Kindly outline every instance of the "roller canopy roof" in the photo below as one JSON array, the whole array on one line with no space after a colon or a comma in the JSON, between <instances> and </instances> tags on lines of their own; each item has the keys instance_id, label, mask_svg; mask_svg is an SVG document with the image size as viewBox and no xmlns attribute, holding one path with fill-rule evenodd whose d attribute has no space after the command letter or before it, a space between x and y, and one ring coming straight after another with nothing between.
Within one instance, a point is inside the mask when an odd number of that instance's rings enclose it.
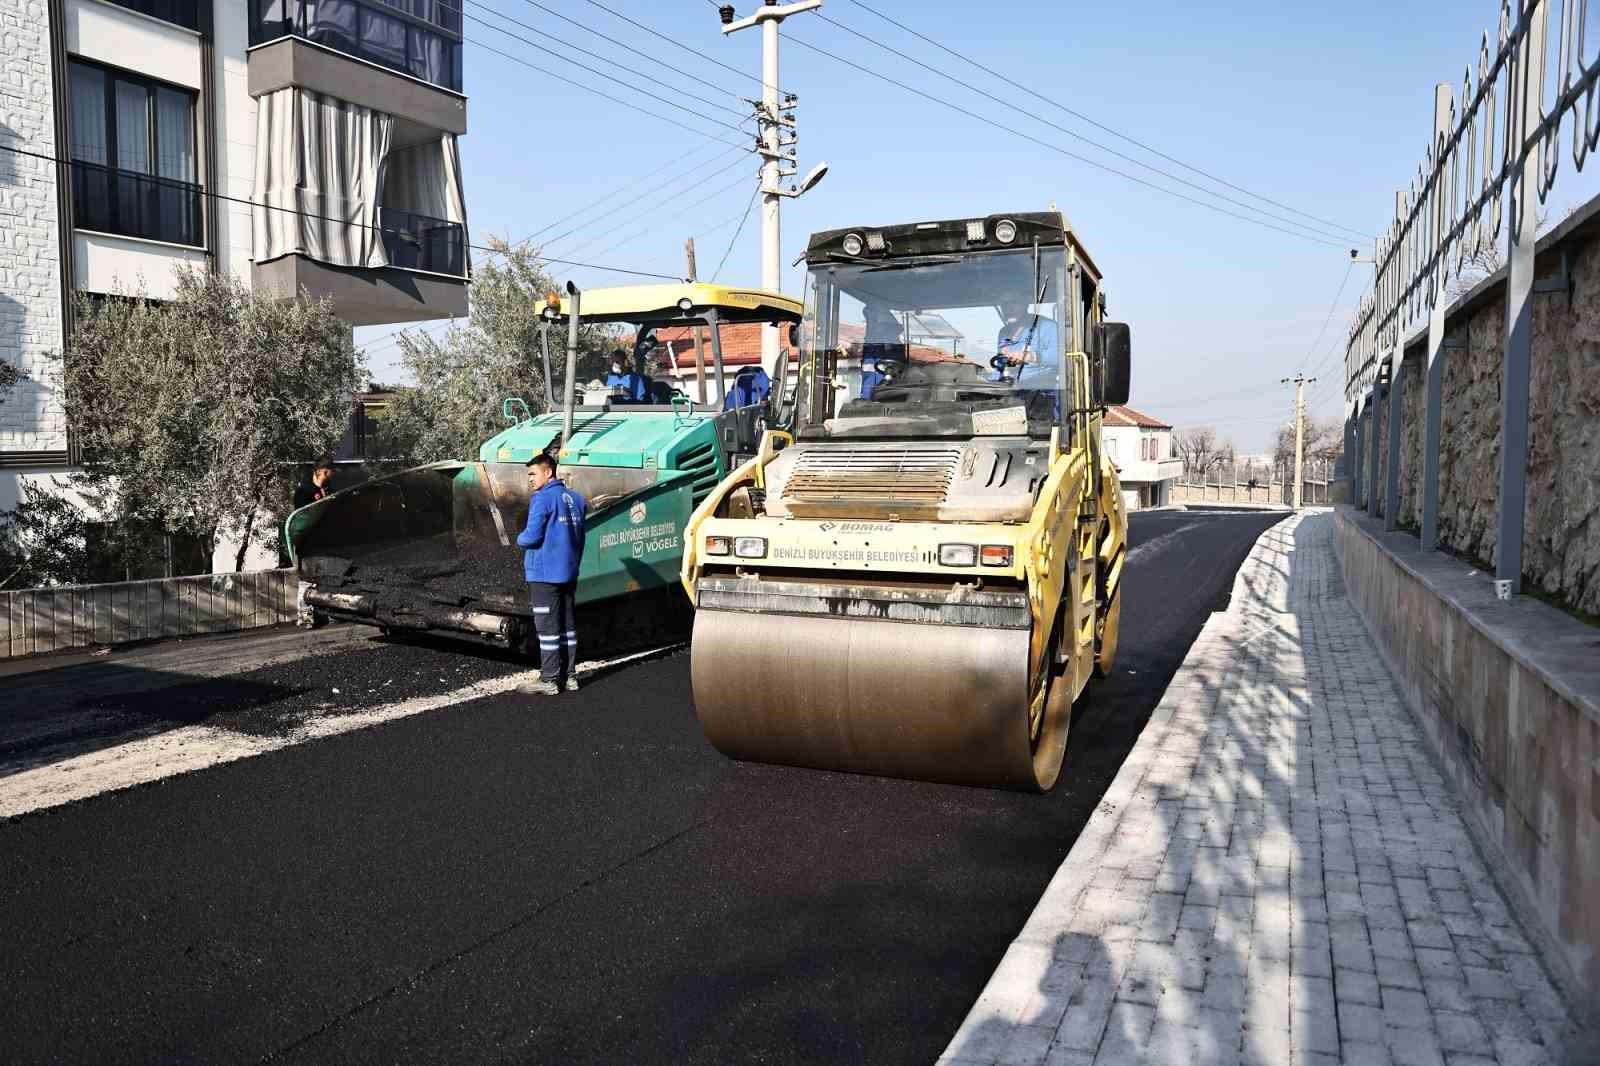
<instances>
[{"instance_id":1,"label":"roller canopy roof","mask_svg":"<svg viewBox=\"0 0 1600 1066\"><path fill-rule=\"evenodd\" d=\"M705 324L708 310L715 309L721 323L800 321L802 310L801 302L780 294L756 289L735 288L706 283L685 282L679 283L588 289L581 293L580 313L583 321L594 323L622 322L641 325L682 325ZM566 318L571 302L563 296L557 318ZM535 306L535 313L543 317L549 300L539 300ZM689 301L689 311L680 306L684 300Z\"/></svg>"}]
</instances>

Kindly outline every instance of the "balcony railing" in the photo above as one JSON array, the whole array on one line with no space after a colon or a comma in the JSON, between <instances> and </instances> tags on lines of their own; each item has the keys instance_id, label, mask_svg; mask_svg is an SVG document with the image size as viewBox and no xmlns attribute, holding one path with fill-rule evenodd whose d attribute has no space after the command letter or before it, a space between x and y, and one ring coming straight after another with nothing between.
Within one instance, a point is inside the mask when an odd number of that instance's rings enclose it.
<instances>
[{"instance_id":1,"label":"balcony railing","mask_svg":"<svg viewBox=\"0 0 1600 1066\"><path fill-rule=\"evenodd\" d=\"M250 0L250 42L253 47L286 36L296 36L456 92L462 91L461 15L458 4L443 0Z\"/></svg>"},{"instance_id":2,"label":"balcony railing","mask_svg":"<svg viewBox=\"0 0 1600 1066\"><path fill-rule=\"evenodd\" d=\"M202 190L198 184L76 161L70 168L75 227L120 235L195 246L203 245Z\"/></svg>"},{"instance_id":3,"label":"balcony railing","mask_svg":"<svg viewBox=\"0 0 1600 1066\"><path fill-rule=\"evenodd\" d=\"M465 278L465 230L461 224L393 208L380 207L379 219L385 251L391 266Z\"/></svg>"}]
</instances>

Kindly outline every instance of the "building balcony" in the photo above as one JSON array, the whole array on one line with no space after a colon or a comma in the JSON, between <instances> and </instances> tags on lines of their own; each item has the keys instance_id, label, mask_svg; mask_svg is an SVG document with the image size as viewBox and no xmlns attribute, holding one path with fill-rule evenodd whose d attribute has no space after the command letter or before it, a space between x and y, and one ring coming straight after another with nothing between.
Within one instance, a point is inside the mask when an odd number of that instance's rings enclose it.
<instances>
[{"instance_id":1,"label":"building balcony","mask_svg":"<svg viewBox=\"0 0 1600 1066\"><path fill-rule=\"evenodd\" d=\"M289 254L252 266L253 288L291 298L303 291L311 297L331 299L339 316L354 326L387 324L466 316L468 279L393 266L376 268L340 266L321 262L300 254Z\"/></svg>"},{"instance_id":2,"label":"building balcony","mask_svg":"<svg viewBox=\"0 0 1600 1066\"><path fill-rule=\"evenodd\" d=\"M249 93L257 97L288 86L296 86L379 110L424 127L459 134L466 131L459 10L441 0L250 0Z\"/></svg>"}]
</instances>

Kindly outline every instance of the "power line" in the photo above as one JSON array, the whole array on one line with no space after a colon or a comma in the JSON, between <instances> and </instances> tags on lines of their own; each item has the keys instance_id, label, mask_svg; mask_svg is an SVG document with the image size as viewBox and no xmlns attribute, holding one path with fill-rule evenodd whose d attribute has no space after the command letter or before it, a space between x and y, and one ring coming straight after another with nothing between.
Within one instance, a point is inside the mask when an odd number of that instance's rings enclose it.
<instances>
[{"instance_id":1,"label":"power line","mask_svg":"<svg viewBox=\"0 0 1600 1066\"><path fill-rule=\"evenodd\" d=\"M741 176L721 186L704 197L684 206L680 211L686 211L713 200L729 190L747 181L746 177ZM575 254L594 245L638 220L634 219L619 224L604 231L570 250L565 254ZM599 256L636 236L646 232L657 223L651 222L637 232L596 252L588 253ZM683 190L652 208L652 215L667 203L691 192L697 191L698 186ZM736 159L735 164L745 162Z\"/></svg>"},{"instance_id":2,"label":"power line","mask_svg":"<svg viewBox=\"0 0 1600 1066\"><path fill-rule=\"evenodd\" d=\"M540 235L584 214L615 196L632 188L664 172L675 168L685 160L681 158L675 158L655 169L617 188L586 205L550 223L519 241L515 242L516 246L526 245ZM729 153L718 153L717 159ZM696 165L696 169L708 160ZM719 144L723 142L713 142Z\"/></svg>"},{"instance_id":3,"label":"power line","mask_svg":"<svg viewBox=\"0 0 1600 1066\"><path fill-rule=\"evenodd\" d=\"M686 131L735 147L744 147L735 142L714 136L701 129L697 129L675 119L657 113L606 92L578 82L474 38L463 37L464 41L526 67L645 115L670 124ZM729 124L715 122L719 125L726 125L737 132L744 132Z\"/></svg>"},{"instance_id":4,"label":"power line","mask_svg":"<svg viewBox=\"0 0 1600 1066\"><path fill-rule=\"evenodd\" d=\"M747 161L742 156L702 177L694 184L679 190L658 203L651 210L655 210L664 204L702 188L704 183ZM597 234L591 232L589 239L568 250L568 254L573 253L632 223L635 219L629 218L615 224ZM634 204L650 199L664 191L656 187L620 205L613 210L612 218L607 222L614 222L618 212ZM581 223L542 243L541 249L546 248L572 234L584 229L590 223ZM703 163L680 177L685 177L725 158L729 152Z\"/></svg>"},{"instance_id":5,"label":"power line","mask_svg":"<svg viewBox=\"0 0 1600 1066\"><path fill-rule=\"evenodd\" d=\"M1230 217L1305 240L1333 247L1346 248L1344 243L1300 231L1287 229L1253 216L1243 214L1162 186L998 122L962 106L850 61L800 39L791 33L785 39L804 48L822 55L862 73L886 82L922 98L944 106L992 127L1088 165L1173 197Z\"/></svg>"},{"instance_id":6,"label":"power line","mask_svg":"<svg viewBox=\"0 0 1600 1066\"><path fill-rule=\"evenodd\" d=\"M676 38L637 21L595 0L585 0L585 2L678 48L697 56L718 67L743 77L762 83L760 76L731 66L684 44Z\"/></svg>"},{"instance_id":7,"label":"power line","mask_svg":"<svg viewBox=\"0 0 1600 1066\"><path fill-rule=\"evenodd\" d=\"M607 74L570 59L541 46L525 37L471 15L463 16L539 51L544 52L594 75L616 81L616 75ZM733 123L707 115L638 86L623 82L626 87L643 95L684 112L703 121L737 132L743 132L738 126ZM637 110L643 110L620 99L577 82L573 82L563 78L573 84L628 106L633 106ZM468 38L463 38L481 47L488 47L481 42ZM551 76L560 77L552 72L543 71ZM525 65L534 66L519 59ZM498 54L507 55L507 53L501 52Z\"/></svg>"},{"instance_id":8,"label":"power line","mask_svg":"<svg viewBox=\"0 0 1600 1066\"><path fill-rule=\"evenodd\" d=\"M727 260L740 235L755 203L760 190L758 187L752 194L738 228L731 239L712 276L712 281L715 282Z\"/></svg>"},{"instance_id":9,"label":"power line","mask_svg":"<svg viewBox=\"0 0 1600 1066\"><path fill-rule=\"evenodd\" d=\"M232 196L197 187L190 183L168 179L153 175L136 175L149 182L212 200L233 203L260 209L331 222L350 228L383 233L402 234L406 231L392 227L365 224L278 205L267 204L240 197ZM676 281L684 280L681 276L608 266L580 261L541 256L542 261L614 273ZM0 145L0 150L66 167L86 166L101 170L109 169L100 165L65 159L8 145ZM497 254L501 251L493 247L466 243L465 249Z\"/></svg>"},{"instance_id":10,"label":"power line","mask_svg":"<svg viewBox=\"0 0 1600 1066\"><path fill-rule=\"evenodd\" d=\"M1032 96L1094 127L1119 138L1169 162L1243 194L1317 222L1369 240L1374 239L1369 234L1317 216L1251 191L1165 153L1042 94L1026 85L1019 83L944 45L936 40L877 10L861 0L849 0L855 5L952 56L976 67L999 80Z\"/></svg>"},{"instance_id":11,"label":"power line","mask_svg":"<svg viewBox=\"0 0 1600 1066\"><path fill-rule=\"evenodd\" d=\"M659 58L599 31L535 0L523 0L528 4L550 15L611 43L635 55L653 62L659 62ZM686 79L691 80L725 94L737 97L737 93L715 84L686 71L673 68L674 72ZM714 7L716 0L711 0Z\"/></svg>"},{"instance_id":12,"label":"power line","mask_svg":"<svg viewBox=\"0 0 1600 1066\"><path fill-rule=\"evenodd\" d=\"M743 115L742 111L671 86L655 78L640 74L619 62L571 43L512 17L477 0L472 0L477 8L518 27L548 38L654 85L735 115ZM483 19L451 6L444 0L437 0L442 6L467 19L506 35L550 56L601 77L616 77L591 68L554 50L540 45ZM707 121L720 122L715 118L624 81L623 83L645 95Z\"/></svg>"},{"instance_id":13,"label":"power line","mask_svg":"<svg viewBox=\"0 0 1600 1066\"><path fill-rule=\"evenodd\" d=\"M1338 306L1338 303L1355 265L1355 261L1353 257L1348 263L1327 313L1315 337L1308 347L1306 354L1301 360L1300 367L1303 372L1306 363L1310 360L1315 353L1315 349L1320 342ZM1320 364L1316 369L1320 370Z\"/></svg>"},{"instance_id":14,"label":"power line","mask_svg":"<svg viewBox=\"0 0 1600 1066\"><path fill-rule=\"evenodd\" d=\"M1307 230L1318 235L1340 239L1338 234L1326 232L1296 220L1273 213L1246 201L1230 197L1189 179L1160 168L1029 111L1014 103L919 60L912 56L868 36L819 12L820 19L874 46L953 83L1106 153L1206 195L1286 224Z\"/></svg>"}]
</instances>

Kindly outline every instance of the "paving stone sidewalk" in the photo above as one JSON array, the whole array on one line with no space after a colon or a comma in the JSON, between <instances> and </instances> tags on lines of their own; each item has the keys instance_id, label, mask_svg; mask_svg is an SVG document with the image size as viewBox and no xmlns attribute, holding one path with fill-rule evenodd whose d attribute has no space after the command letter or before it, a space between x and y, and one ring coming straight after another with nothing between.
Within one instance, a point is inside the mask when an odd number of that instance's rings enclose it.
<instances>
[{"instance_id":1,"label":"paving stone sidewalk","mask_svg":"<svg viewBox=\"0 0 1600 1066\"><path fill-rule=\"evenodd\" d=\"M1291 517L1265 533L1237 575L1229 607L1209 620L1124 766L949 1047L940 1063L1078 1066L1142 1063L1399 1064L1470 1066L1576 1063L1572 1018L1467 835L1456 805L1345 593L1332 546L1333 515L1324 511Z\"/></svg>"}]
</instances>

